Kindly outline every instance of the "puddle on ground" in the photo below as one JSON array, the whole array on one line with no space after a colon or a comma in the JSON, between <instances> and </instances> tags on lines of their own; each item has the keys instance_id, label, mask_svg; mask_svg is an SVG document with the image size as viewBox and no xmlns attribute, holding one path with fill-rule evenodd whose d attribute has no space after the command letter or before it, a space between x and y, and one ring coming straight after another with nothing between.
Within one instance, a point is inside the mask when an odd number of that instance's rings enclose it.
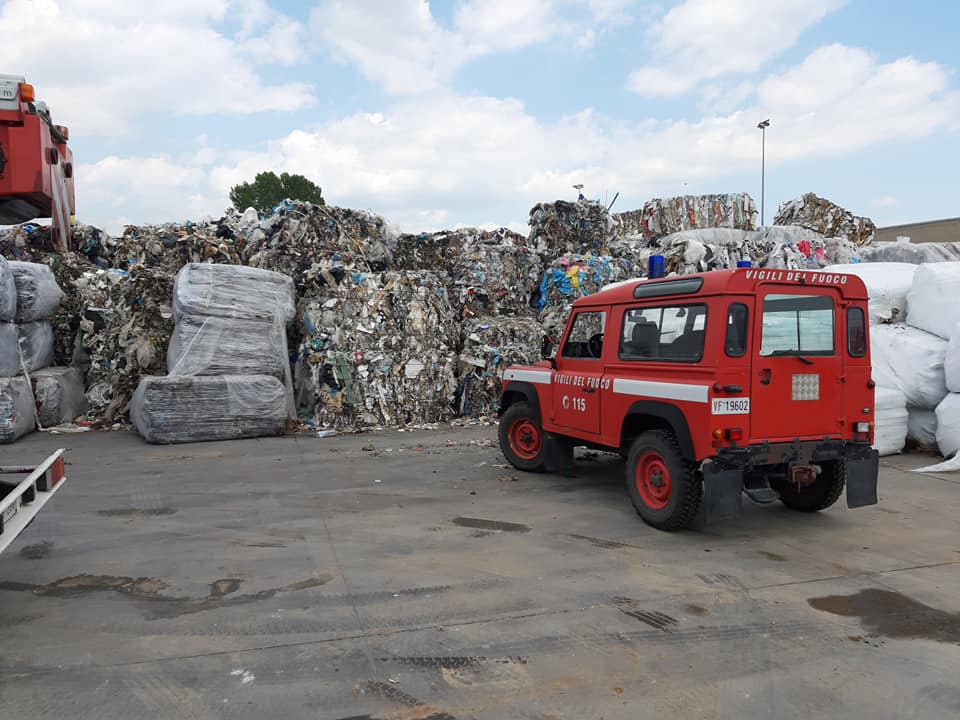
<instances>
[{"instance_id":1,"label":"puddle on ground","mask_svg":"<svg viewBox=\"0 0 960 720\"><path fill-rule=\"evenodd\" d=\"M808 603L815 609L846 617L858 617L865 628L873 634L893 638L925 639L939 642L960 644L960 613L949 613L919 602L897 592L874 588L869 588L850 595L834 595L808 599Z\"/></svg>"},{"instance_id":2,"label":"puddle on ground","mask_svg":"<svg viewBox=\"0 0 960 720\"><path fill-rule=\"evenodd\" d=\"M20 556L32 560L37 560L45 558L49 553L53 546L53 542L49 541L43 541L43 542L26 546L20 550Z\"/></svg>"}]
</instances>

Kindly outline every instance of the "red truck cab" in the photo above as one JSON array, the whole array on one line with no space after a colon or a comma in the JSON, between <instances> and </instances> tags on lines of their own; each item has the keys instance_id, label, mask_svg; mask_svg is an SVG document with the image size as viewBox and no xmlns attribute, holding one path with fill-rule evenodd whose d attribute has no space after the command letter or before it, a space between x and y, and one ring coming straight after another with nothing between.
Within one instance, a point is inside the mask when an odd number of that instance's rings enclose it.
<instances>
[{"instance_id":1,"label":"red truck cab","mask_svg":"<svg viewBox=\"0 0 960 720\"><path fill-rule=\"evenodd\" d=\"M667 531L688 526L699 517L708 523L740 514L742 492L760 503L778 500L797 510L816 511L832 505L845 490L850 508L876 503L878 455L873 449L874 395L869 352L866 287L857 276L813 271L744 268L656 279L626 281L575 302L555 358L526 367L510 367L505 371L501 399L500 445L507 459L519 469L535 471L570 468L574 445L616 451L627 457L627 490L638 512L647 523Z\"/></svg>"}]
</instances>

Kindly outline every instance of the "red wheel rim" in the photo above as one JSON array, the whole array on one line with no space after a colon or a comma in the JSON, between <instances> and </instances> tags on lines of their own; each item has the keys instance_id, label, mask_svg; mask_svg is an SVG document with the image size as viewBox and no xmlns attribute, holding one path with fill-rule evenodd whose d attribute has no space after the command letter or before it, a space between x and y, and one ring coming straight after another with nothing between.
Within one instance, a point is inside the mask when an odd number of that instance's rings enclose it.
<instances>
[{"instance_id":1,"label":"red wheel rim","mask_svg":"<svg viewBox=\"0 0 960 720\"><path fill-rule=\"evenodd\" d=\"M534 460L540 452L542 439L540 430L534 422L526 418L521 418L514 421L510 427L508 432L511 449L518 457L524 460Z\"/></svg>"},{"instance_id":2,"label":"red wheel rim","mask_svg":"<svg viewBox=\"0 0 960 720\"><path fill-rule=\"evenodd\" d=\"M636 470L636 486L641 499L650 509L657 510L663 509L667 504L670 498L672 487L671 475L663 458L657 452L648 452L641 456L637 463Z\"/></svg>"}]
</instances>

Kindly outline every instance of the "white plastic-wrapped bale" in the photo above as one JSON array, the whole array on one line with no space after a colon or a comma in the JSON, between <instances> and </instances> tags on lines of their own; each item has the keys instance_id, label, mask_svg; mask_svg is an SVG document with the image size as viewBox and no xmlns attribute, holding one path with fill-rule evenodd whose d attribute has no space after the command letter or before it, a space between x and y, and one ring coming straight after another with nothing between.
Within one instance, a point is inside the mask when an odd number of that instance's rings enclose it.
<instances>
[{"instance_id":1,"label":"white plastic-wrapped bale","mask_svg":"<svg viewBox=\"0 0 960 720\"><path fill-rule=\"evenodd\" d=\"M863 247L860 251L861 262L898 262L918 264L960 260L960 242L936 243L913 243L906 239L899 239L894 242L882 242Z\"/></svg>"},{"instance_id":2,"label":"white plastic-wrapped bale","mask_svg":"<svg viewBox=\"0 0 960 720\"><path fill-rule=\"evenodd\" d=\"M954 330L948 343L945 360L945 372L946 386L950 392L960 392L960 326L957 326Z\"/></svg>"},{"instance_id":3,"label":"white plastic-wrapped bale","mask_svg":"<svg viewBox=\"0 0 960 720\"><path fill-rule=\"evenodd\" d=\"M0 255L0 322L11 322L15 320L17 308L17 293L15 280L13 272L7 259Z\"/></svg>"},{"instance_id":4,"label":"white plastic-wrapped bale","mask_svg":"<svg viewBox=\"0 0 960 720\"><path fill-rule=\"evenodd\" d=\"M38 263L14 261L9 263L15 281L17 294L17 303L16 322L25 323L49 319L57 310L64 294L58 285L51 269L46 265Z\"/></svg>"},{"instance_id":5,"label":"white plastic-wrapped bale","mask_svg":"<svg viewBox=\"0 0 960 720\"><path fill-rule=\"evenodd\" d=\"M906 263L878 262L868 263L836 264L824 268L825 271L853 274L861 278L866 285L869 297L868 310L870 324L902 322L907 318L907 296L912 286L917 265Z\"/></svg>"},{"instance_id":6,"label":"white plastic-wrapped bale","mask_svg":"<svg viewBox=\"0 0 960 720\"><path fill-rule=\"evenodd\" d=\"M913 327L899 324L873 326L870 330L870 339L873 379L879 386L898 389L905 394L908 403L913 406L930 409L935 408L947 393L944 366L948 342L941 338Z\"/></svg>"},{"instance_id":7,"label":"white plastic-wrapped bale","mask_svg":"<svg viewBox=\"0 0 960 720\"><path fill-rule=\"evenodd\" d=\"M131 401L130 417L137 430L148 443L170 444L279 435L283 433L287 417L287 390L276 377L260 375L239 376L185 376L143 377Z\"/></svg>"},{"instance_id":8,"label":"white plastic-wrapped bale","mask_svg":"<svg viewBox=\"0 0 960 720\"><path fill-rule=\"evenodd\" d=\"M879 451L880 455L889 455L899 453L904 447L908 430L908 414L905 395L900 391L895 389L878 386L875 389L875 416L874 439L873 447Z\"/></svg>"},{"instance_id":9,"label":"white plastic-wrapped bale","mask_svg":"<svg viewBox=\"0 0 960 720\"><path fill-rule=\"evenodd\" d=\"M945 339L949 339L960 321L960 304L957 300L960 296L960 262L943 262L939 263L926 263L918 266L911 289L908 295L908 305L907 324L921 329Z\"/></svg>"},{"instance_id":10,"label":"white plastic-wrapped bale","mask_svg":"<svg viewBox=\"0 0 960 720\"><path fill-rule=\"evenodd\" d=\"M39 321L21 324L0 323L0 376L7 377L21 375L25 369L28 373L52 365L54 357L54 337L51 323Z\"/></svg>"},{"instance_id":11,"label":"white plastic-wrapped bale","mask_svg":"<svg viewBox=\"0 0 960 720\"><path fill-rule=\"evenodd\" d=\"M179 318L172 334L167 355L167 366L169 375L271 375L285 381L290 373L285 327L279 322L237 319L185 314Z\"/></svg>"},{"instance_id":12,"label":"white plastic-wrapped bale","mask_svg":"<svg viewBox=\"0 0 960 720\"><path fill-rule=\"evenodd\" d=\"M26 378L20 377L13 378L0 378L0 444L10 444L34 429L36 418L34 404L29 382Z\"/></svg>"},{"instance_id":13,"label":"white plastic-wrapped bale","mask_svg":"<svg viewBox=\"0 0 960 720\"><path fill-rule=\"evenodd\" d=\"M279 319L284 324L289 323L295 316L294 284L292 278L277 272L244 266L202 263L191 263L183 267L177 275L174 286L174 315L177 320L184 315L265 320Z\"/></svg>"},{"instance_id":14,"label":"white plastic-wrapped bale","mask_svg":"<svg viewBox=\"0 0 960 720\"><path fill-rule=\"evenodd\" d=\"M30 375L32 382L36 404L37 420L42 427L50 427L74 420L87 412L88 404L84 391L83 379L78 369L70 367L51 367L38 370Z\"/></svg>"},{"instance_id":15,"label":"white plastic-wrapped bale","mask_svg":"<svg viewBox=\"0 0 960 720\"><path fill-rule=\"evenodd\" d=\"M937 424L936 411L930 409L908 406L908 431L907 436L910 441L923 448L937 448L936 438Z\"/></svg>"},{"instance_id":16,"label":"white plastic-wrapped bale","mask_svg":"<svg viewBox=\"0 0 960 720\"><path fill-rule=\"evenodd\" d=\"M960 393L950 393L936 408L937 427L936 436L937 444L941 453L946 457L950 457L960 450Z\"/></svg>"}]
</instances>

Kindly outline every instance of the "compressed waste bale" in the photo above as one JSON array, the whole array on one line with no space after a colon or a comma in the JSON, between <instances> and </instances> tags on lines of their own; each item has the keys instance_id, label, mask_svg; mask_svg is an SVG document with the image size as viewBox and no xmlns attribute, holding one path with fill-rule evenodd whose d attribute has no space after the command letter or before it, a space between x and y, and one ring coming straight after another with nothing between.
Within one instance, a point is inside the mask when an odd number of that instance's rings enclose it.
<instances>
[{"instance_id":1,"label":"compressed waste bale","mask_svg":"<svg viewBox=\"0 0 960 720\"><path fill-rule=\"evenodd\" d=\"M285 381L289 373L289 362L285 327L279 322L187 315L180 316L175 326L167 351L167 368L170 375L271 375Z\"/></svg>"},{"instance_id":2,"label":"compressed waste bale","mask_svg":"<svg viewBox=\"0 0 960 720\"><path fill-rule=\"evenodd\" d=\"M802 196L781 205L774 219L774 225L796 225L813 230L826 237L842 237L857 245L870 244L875 233L875 224L869 218L855 216L850 212L826 199L819 197L813 193L807 193Z\"/></svg>"},{"instance_id":3,"label":"compressed waste bale","mask_svg":"<svg viewBox=\"0 0 960 720\"><path fill-rule=\"evenodd\" d=\"M17 309L17 293L14 275L9 263L6 258L0 255L0 322L11 322L15 320Z\"/></svg>"},{"instance_id":4,"label":"compressed waste bale","mask_svg":"<svg viewBox=\"0 0 960 720\"><path fill-rule=\"evenodd\" d=\"M936 417L937 421L936 440L941 454L949 458L960 450L960 393L951 393L936 407Z\"/></svg>"},{"instance_id":5,"label":"compressed waste bale","mask_svg":"<svg viewBox=\"0 0 960 720\"><path fill-rule=\"evenodd\" d=\"M627 236L640 236L649 240L686 230L712 228L732 228L753 231L757 212L753 199L747 193L728 193L694 196L690 195L648 200L641 209L614 214L614 218L621 224L622 232Z\"/></svg>"},{"instance_id":6,"label":"compressed waste bale","mask_svg":"<svg viewBox=\"0 0 960 720\"><path fill-rule=\"evenodd\" d=\"M880 386L897 389L904 393L910 405L928 409L935 408L947 393L944 366L948 341L916 328L899 325L874 325L870 330L871 361L874 381Z\"/></svg>"},{"instance_id":7,"label":"compressed waste bale","mask_svg":"<svg viewBox=\"0 0 960 720\"><path fill-rule=\"evenodd\" d=\"M900 391L895 389L882 387L878 385L875 389L875 416L874 439L873 447L879 451L880 455L889 455L899 453L904 447L908 429L908 416L906 396Z\"/></svg>"},{"instance_id":8,"label":"compressed waste bale","mask_svg":"<svg viewBox=\"0 0 960 720\"><path fill-rule=\"evenodd\" d=\"M552 203L540 203L531 208L529 215L529 243L538 253L553 255L567 253L604 253L609 242L620 236L619 223L608 211L606 207L594 201L581 200L576 202L557 201Z\"/></svg>"},{"instance_id":9,"label":"compressed waste bale","mask_svg":"<svg viewBox=\"0 0 960 720\"><path fill-rule=\"evenodd\" d=\"M10 377L22 374L25 370L29 373L52 364L54 357L54 343L53 330L50 322L39 322L23 323L25 324L0 323L0 376ZM23 365L21 365L21 355L23 360Z\"/></svg>"},{"instance_id":10,"label":"compressed waste bale","mask_svg":"<svg viewBox=\"0 0 960 720\"><path fill-rule=\"evenodd\" d=\"M287 393L283 384L275 377L260 375L239 375L235 376L185 376L143 377L130 403L130 417L137 431L150 443L165 444L246 438L283 434L287 417Z\"/></svg>"},{"instance_id":11,"label":"compressed waste bale","mask_svg":"<svg viewBox=\"0 0 960 720\"><path fill-rule=\"evenodd\" d=\"M546 333L555 340L559 338L570 312L573 302L577 299L597 292L607 285L626 278L625 267L609 255L589 255L568 254L558 257L545 271L541 282L538 305L540 321Z\"/></svg>"},{"instance_id":12,"label":"compressed waste bale","mask_svg":"<svg viewBox=\"0 0 960 720\"><path fill-rule=\"evenodd\" d=\"M908 294L908 306L907 323L912 326L949 340L960 320L960 269L960 262L943 262L939 263L926 263L917 267L912 286Z\"/></svg>"},{"instance_id":13,"label":"compressed waste bale","mask_svg":"<svg viewBox=\"0 0 960 720\"><path fill-rule=\"evenodd\" d=\"M51 427L67 422L71 422L87 412L88 404L84 391L83 379L78 369L71 367L51 367L38 370L30 375L33 386L33 391L36 403L37 420L42 427Z\"/></svg>"},{"instance_id":14,"label":"compressed waste bale","mask_svg":"<svg viewBox=\"0 0 960 720\"><path fill-rule=\"evenodd\" d=\"M242 266L202 263L191 263L183 267L177 275L174 286L173 301L174 316L177 320L184 315L266 320L277 318L284 324L289 323L295 314L294 283L289 276L267 270Z\"/></svg>"},{"instance_id":15,"label":"compressed waste bale","mask_svg":"<svg viewBox=\"0 0 960 720\"><path fill-rule=\"evenodd\" d=\"M936 243L913 243L907 238L899 238L894 242L888 242L874 243L870 246L861 248L860 254L862 262L892 262L917 264L950 261L960 261L960 242Z\"/></svg>"},{"instance_id":16,"label":"compressed waste bale","mask_svg":"<svg viewBox=\"0 0 960 720\"><path fill-rule=\"evenodd\" d=\"M960 324L954 330L948 343L945 359L945 379L947 388L951 393L960 392Z\"/></svg>"},{"instance_id":17,"label":"compressed waste bale","mask_svg":"<svg viewBox=\"0 0 960 720\"><path fill-rule=\"evenodd\" d=\"M503 374L506 368L512 365L529 365L541 359L541 353L546 334L541 324L535 318L521 318L489 317L465 321L463 349L459 356L460 368L460 381L455 401L457 414L463 416L492 416L498 411Z\"/></svg>"},{"instance_id":18,"label":"compressed waste bale","mask_svg":"<svg viewBox=\"0 0 960 720\"><path fill-rule=\"evenodd\" d=\"M532 316L536 310L536 301L544 267L544 257L534 250L524 237L503 228L498 231L490 232L470 228L459 232L455 242L456 252L450 251L446 267L454 300L460 305L463 318L494 315L513 316Z\"/></svg>"},{"instance_id":19,"label":"compressed waste bale","mask_svg":"<svg viewBox=\"0 0 960 720\"><path fill-rule=\"evenodd\" d=\"M867 288L869 300L868 311L870 324L903 322L906 318L908 305L907 296L912 284L918 266L908 263L877 262L828 265L824 270L857 275L863 280Z\"/></svg>"},{"instance_id":20,"label":"compressed waste bale","mask_svg":"<svg viewBox=\"0 0 960 720\"><path fill-rule=\"evenodd\" d=\"M21 376L12 378L0 378L0 444L7 444L12 443L35 428L36 418L34 403L29 381Z\"/></svg>"},{"instance_id":21,"label":"compressed waste bale","mask_svg":"<svg viewBox=\"0 0 960 720\"><path fill-rule=\"evenodd\" d=\"M16 322L23 323L45 320L51 317L57 310L64 294L58 285L51 269L47 265L38 263L15 261L8 264L14 276L17 292L17 303Z\"/></svg>"},{"instance_id":22,"label":"compressed waste bale","mask_svg":"<svg viewBox=\"0 0 960 720\"><path fill-rule=\"evenodd\" d=\"M935 410L908 406L908 427L907 438L923 448L937 448L936 438L937 422Z\"/></svg>"}]
</instances>

